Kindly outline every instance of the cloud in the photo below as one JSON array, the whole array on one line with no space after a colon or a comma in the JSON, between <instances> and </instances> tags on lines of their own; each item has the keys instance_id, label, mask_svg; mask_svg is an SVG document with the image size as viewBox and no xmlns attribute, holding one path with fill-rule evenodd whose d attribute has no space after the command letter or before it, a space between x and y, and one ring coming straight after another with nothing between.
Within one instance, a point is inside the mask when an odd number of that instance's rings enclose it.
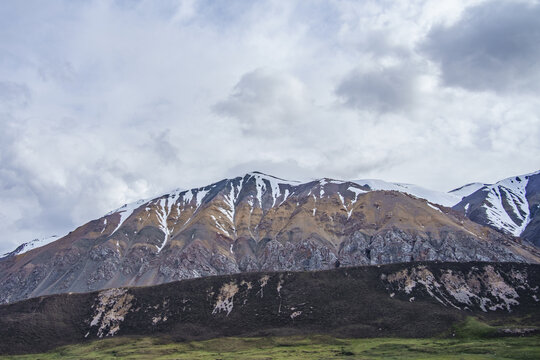
<instances>
[{"instance_id":1,"label":"cloud","mask_svg":"<svg viewBox=\"0 0 540 360\"><path fill-rule=\"evenodd\" d=\"M435 25L419 48L434 61L440 64L443 82L448 86L460 87L472 91L482 91L486 90L509 94L515 92L537 93L540 89L540 23L540 4L517 1L489 1L466 9L458 21L449 26Z\"/></svg>"},{"instance_id":2,"label":"cloud","mask_svg":"<svg viewBox=\"0 0 540 360\"><path fill-rule=\"evenodd\" d=\"M489 181L534 170L540 156L540 99L531 95L534 84L523 75L504 91L474 92L438 80L444 61L432 58L436 54L452 63L451 51L439 48L432 54L419 45L431 40L438 29L450 39L449 29L477 42L475 32L457 29L474 9L464 0L407 2L379 1L233 1L83 1L54 0L45 5L31 1L0 2L0 234L0 254L32 238L62 234L127 202L158 195L174 188L189 188L255 170L299 180L325 176L345 179L370 178L409 182L440 189L454 188L471 181ZM525 5L510 5L522 22ZM519 82L529 81L529 90L517 89ZM501 67L502 79L510 75Z\"/></svg>"},{"instance_id":3,"label":"cloud","mask_svg":"<svg viewBox=\"0 0 540 360\"><path fill-rule=\"evenodd\" d=\"M401 65L377 69L377 70L364 72L355 70L348 74L341 82L336 89L336 94L341 98L345 105L360 110L372 111L385 113L388 112L398 112L413 106L417 96L418 88L415 69L412 66Z\"/></svg>"},{"instance_id":4,"label":"cloud","mask_svg":"<svg viewBox=\"0 0 540 360\"><path fill-rule=\"evenodd\" d=\"M250 134L278 133L298 122L303 120L302 112L309 106L304 85L297 79L290 75L262 69L257 69L243 75L227 99L217 103L213 108L215 112L238 120L244 132Z\"/></svg>"},{"instance_id":5,"label":"cloud","mask_svg":"<svg viewBox=\"0 0 540 360\"><path fill-rule=\"evenodd\" d=\"M16 108L25 107L30 100L30 91L26 85L12 82L0 81L0 105L2 109L6 110Z\"/></svg>"}]
</instances>

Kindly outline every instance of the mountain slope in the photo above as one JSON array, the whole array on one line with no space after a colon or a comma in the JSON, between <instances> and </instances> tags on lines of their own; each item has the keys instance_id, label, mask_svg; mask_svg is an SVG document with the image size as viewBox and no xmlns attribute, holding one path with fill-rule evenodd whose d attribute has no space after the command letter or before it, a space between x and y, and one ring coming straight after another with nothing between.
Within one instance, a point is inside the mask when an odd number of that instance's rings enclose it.
<instances>
[{"instance_id":1,"label":"mountain slope","mask_svg":"<svg viewBox=\"0 0 540 360\"><path fill-rule=\"evenodd\" d=\"M61 239L36 249L0 260L0 302L10 302L39 295L66 292L81 292L112 287L150 285L203 276L265 270L317 270L343 266L390 263L423 260L456 261L504 261L539 262L538 252L518 242L513 238L479 225L448 209L404 193L392 191L369 191L370 187L351 182L324 179L303 183L287 181L259 173L249 173L244 176L221 181L204 187L185 191L177 191L149 200L126 205L78 228Z\"/></svg>"},{"instance_id":2,"label":"mountain slope","mask_svg":"<svg viewBox=\"0 0 540 360\"><path fill-rule=\"evenodd\" d=\"M265 272L201 278L148 287L115 288L92 293L53 295L0 306L0 354L43 351L66 343L78 343L104 337L128 335L167 336L174 340L201 339L225 336L254 336L308 334L331 334L343 337L416 337L435 336L448 331L467 316L479 316L504 322L513 317L520 320L520 326L539 325L538 311L540 272L540 265L509 263L435 263L431 262L345 268L315 272Z\"/></svg>"},{"instance_id":3,"label":"mountain slope","mask_svg":"<svg viewBox=\"0 0 540 360\"><path fill-rule=\"evenodd\" d=\"M515 236L521 236L526 240L538 246L540 245L540 171L534 173L508 178L491 185L485 185L464 198L452 208L463 213L473 221L499 230L505 233Z\"/></svg>"}]
</instances>

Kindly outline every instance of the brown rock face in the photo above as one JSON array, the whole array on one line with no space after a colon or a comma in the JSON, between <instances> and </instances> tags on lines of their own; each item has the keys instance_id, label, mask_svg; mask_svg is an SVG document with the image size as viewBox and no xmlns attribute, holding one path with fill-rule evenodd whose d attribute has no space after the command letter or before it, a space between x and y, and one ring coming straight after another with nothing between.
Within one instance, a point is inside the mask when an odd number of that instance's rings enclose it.
<instances>
[{"instance_id":1,"label":"brown rock face","mask_svg":"<svg viewBox=\"0 0 540 360\"><path fill-rule=\"evenodd\" d=\"M175 192L150 200L127 205L80 227L57 241L25 253L0 259L0 304L45 294L87 291L114 287L157 284L183 279L212 275L274 270L318 270L344 266L419 261L497 261L540 262L537 251L517 242L512 238L470 221L459 213L400 192L372 191L355 183L326 179L304 183L289 182L259 173L251 173L241 177L224 180L202 188Z\"/></svg>"}]
</instances>

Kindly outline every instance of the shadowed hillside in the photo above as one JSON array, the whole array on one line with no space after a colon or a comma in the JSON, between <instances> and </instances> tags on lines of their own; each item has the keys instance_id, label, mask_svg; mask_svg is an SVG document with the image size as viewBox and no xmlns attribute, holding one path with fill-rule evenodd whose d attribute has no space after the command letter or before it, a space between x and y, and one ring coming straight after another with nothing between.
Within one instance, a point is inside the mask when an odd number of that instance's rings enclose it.
<instances>
[{"instance_id":1,"label":"shadowed hillside","mask_svg":"<svg viewBox=\"0 0 540 360\"><path fill-rule=\"evenodd\" d=\"M0 354L44 351L63 344L84 342L92 339L125 335L165 335L175 340L204 339L226 336L251 336L323 333L348 337L427 337L445 332L469 315L475 314L492 319L509 319L525 316L531 324L539 325L538 303L540 296L540 266L514 263L409 263L377 266L342 268L328 271L251 273L201 278L148 287L111 289L90 293L46 296L0 306Z\"/></svg>"}]
</instances>

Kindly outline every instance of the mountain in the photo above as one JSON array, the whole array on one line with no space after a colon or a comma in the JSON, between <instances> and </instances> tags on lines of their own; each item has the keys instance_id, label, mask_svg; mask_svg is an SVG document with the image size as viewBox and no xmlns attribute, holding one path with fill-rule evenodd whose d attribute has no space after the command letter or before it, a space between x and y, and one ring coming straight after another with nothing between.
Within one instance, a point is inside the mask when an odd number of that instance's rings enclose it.
<instances>
[{"instance_id":1,"label":"mountain","mask_svg":"<svg viewBox=\"0 0 540 360\"><path fill-rule=\"evenodd\" d=\"M12 252L6 253L1 257L9 257L24 253L36 248L41 247L59 239L60 237L56 235L54 235L49 237L40 239L35 239L20 245L14 250Z\"/></svg>"},{"instance_id":2,"label":"mountain","mask_svg":"<svg viewBox=\"0 0 540 360\"><path fill-rule=\"evenodd\" d=\"M508 178L493 184L474 184L477 190L463 197L463 199L452 208L463 213L470 219L480 224L486 225L510 235L518 236L540 247L540 171L532 173ZM455 190L449 193L460 193L462 188Z\"/></svg>"},{"instance_id":3,"label":"mountain","mask_svg":"<svg viewBox=\"0 0 540 360\"><path fill-rule=\"evenodd\" d=\"M46 245L0 259L0 304L42 295L66 292L82 292L114 287L150 285L203 276L258 271L320 270L343 266L420 261L508 261L538 263L540 259L538 250L520 243L518 239L473 222L458 212L403 192L393 191L372 191L370 184L324 179L303 183L285 180L256 172L190 190L177 190L153 199L128 204L82 226L59 239Z\"/></svg>"},{"instance_id":4,"label":"mountain","mask_svg":"<svg viewBox=\"0 0 540 360\"><path fill-rule=\"evenodd\" d=\"M448 192L448 193L427 189L413 184L397 183L390 183L385 181L372 179L365 180L355 180L354 182L362 186L366 186L373 191L381 190L390 191L397 191L409 194L419 198L425 199L432 203L447 207L451 207L460 202L463 197L473 192L478 188L472 185L463 187L461 191Z\"/></svg>"},{"instance_id":5,"label":"mountain","mask_svg":"<svg viewBox=\"0 0 540 360\"><path fill-rule=\"evenodd\" d=\"M540 320L538 309L540 276L540 266L520 263L414 263L353 267L313 272L275 272L247 273L186 280L148 287L114 288L91 293L51 295L0 306L0 355L42 352L61 345L77 343L113 336L145 336L160 337L166 342L232 336L286 336L306 334L328 334L341 337L429 337L445 335L449 337L468 315L502 325L517 324L521 329L537 331Z\"/></svg>"}]
</instances>

